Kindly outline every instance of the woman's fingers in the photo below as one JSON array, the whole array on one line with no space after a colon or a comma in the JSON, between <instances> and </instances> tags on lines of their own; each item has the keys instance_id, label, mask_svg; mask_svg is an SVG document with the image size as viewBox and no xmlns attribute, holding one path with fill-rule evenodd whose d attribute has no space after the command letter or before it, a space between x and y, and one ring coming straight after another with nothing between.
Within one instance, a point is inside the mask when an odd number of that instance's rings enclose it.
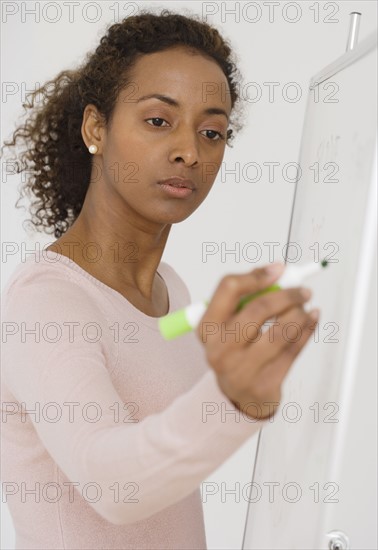
<instances>
[{"instance_id":1,"label":"woman's fingers","mask_svg":"<svg viewBox=\"0 0 378 550\"><path fill-rule=\"evenodd\" d=\"M301 307L297 307L292 309L272 320L269 327L264 333L260 334L259 340L251 344L248 353L251 361L255 362L257 358L261 366L260 369L264 370L267 364L275 366L270 368L277 369L275 372L279 379L283 379L291 364L306 344L314 332L317 322L314 318Z\"/></svg>"},{"instance_id":2,"label":"woman's fingers","mask_svg":"<svg viewBox=\"0 0 378 550\"><path fill-rule=\"evenodd\" d=\"M240 342L248 347L252 342L257 342L262 332L262 326L269 320L279 315L281 316L286 312L303 305L309 299L312 294L303 294L301 287L278 290L265 294L256 298L245 306L241 311L235 314L226 322L222 325L223 340L228 343L228 347L232 348L236 346L240 347Z\"/></svg>"},{"instance_id":3,"label":"woman's fingers","mask_svg":"<svg viewBox=\"0 0 378 550\"><path fill-rule=\"evenodd\" d=\"M239 402L248 415L255 416L257 407L257 418L273 415L280 401L282 383L294 361L313 334L317 321L312 319L307 314L307 319L302 317L300 336L298 339L293 333L288 340L281 336L272 344L262 340L257 344L244 351L237 366L226 374L221 371L218 375L235 402ZM266 332L262 338L266 338Z\"/></svg>"},{"instance_id":4,"label":"woman's fingers","mask_svg":"<svg viewBox=\"0 0 378 550\"><path fill-rule=\"evenodd\" d=\"M280 276L284 269L284 264L278 264L278 271L273 275L268 273L266 268L256 268L252 272L245 274L228 275L223 277L214 293L205 313L202 318L196 330L198 336L202 342L206 341L217 340L217 336L213 337L222 324L232 316L233 316L240 300L245 295L263 290L272 284Z\"/></svg>"},{"instance_id":5,"label":"woman's fingers","mask_svg":"<svg viewBox=\"0 0 378 550\"><path fill-rule=\"evenodd\" d=\"M276 355L274 359L268 361L259 369L259 380L258 384L259 390L263 395L273 395L270 405L274 408L277 404L278 400L274 392L275 388L277 396L280 392L280 389L285 377L292 366L296 358L302 350L313 334L317 323L317 321L312 320L304 326L301 337L297 342L287 342L287 345L283 346L280 353ZM270 406L266 400L264 402L267 407Z\"/></svg>"}]
</instances>

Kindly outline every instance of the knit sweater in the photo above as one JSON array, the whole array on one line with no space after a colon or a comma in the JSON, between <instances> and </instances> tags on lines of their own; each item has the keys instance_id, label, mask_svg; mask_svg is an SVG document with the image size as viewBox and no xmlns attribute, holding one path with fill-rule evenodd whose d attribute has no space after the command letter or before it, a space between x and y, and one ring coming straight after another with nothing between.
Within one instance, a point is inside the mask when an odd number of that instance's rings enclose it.
<instances>
[{"instance_id":1,"label":"knit sweater","mask_svg":"<svg viewBox=\"0 0 378 550\"><path fill-rule=\"evenodd\" d=\"M158 319L144 314L117 291L96 278L66 256L44 250L16 266L2 293L2 363L1 374L2 440L1 453L3 502L7 502L16 533L16 549L149 549L206 549L206 542L200 486L203 481L266 423L243 416L219 388L214 371L207 362L203 345L193 332L172 341L165 341L158 331ZM167 262L160 262L158 270L168 289L169 313L191 302L187 285Z\"/></svg>"}]
</instances>

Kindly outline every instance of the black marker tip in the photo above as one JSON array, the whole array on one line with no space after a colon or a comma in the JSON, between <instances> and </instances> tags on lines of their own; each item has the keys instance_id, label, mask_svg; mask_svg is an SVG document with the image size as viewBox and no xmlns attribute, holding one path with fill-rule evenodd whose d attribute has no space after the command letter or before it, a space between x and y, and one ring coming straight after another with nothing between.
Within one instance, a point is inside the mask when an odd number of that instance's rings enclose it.
<instances>
[{"instance_id":1,"label":"black marker tip","mask_svg":"<svg viewBox=\"0 0 378 550\"><path fill-rule=\"evenodd\" d=\"M321 265L322 267L326 267L328 265L328 261L327 260L323 260L322 262L321 260Z\"/></svg>"}]
</instances>

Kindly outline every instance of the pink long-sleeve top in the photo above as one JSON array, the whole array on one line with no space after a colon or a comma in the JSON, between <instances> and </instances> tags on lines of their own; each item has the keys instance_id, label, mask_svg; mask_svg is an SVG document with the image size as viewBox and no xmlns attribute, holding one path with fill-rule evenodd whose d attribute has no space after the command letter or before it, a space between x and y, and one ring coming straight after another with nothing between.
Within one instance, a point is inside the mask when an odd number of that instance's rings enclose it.
<instances>
[{"instance_id":1,"label":"pink long-sleeve top","mask_svg":"<svg viewBox=\"0 0 378 550\"><path fill-rule=\"evenodd\" d=\"M160 336L157 318L146 315L131 304L125 297L90 274L66 256L44 250L16 266L2 293L2 450L1 460L3 501L8 505L16 533L16 549L206 549L206 544L200 484L266 422L253 420L242 415L220 389L214 372L206 360L204 347L193 332L168 343ZM190 304L190 294L183 280L169 264L161 261L158 270L168 289L170 312Z\"/></svg>"}]
</instances>

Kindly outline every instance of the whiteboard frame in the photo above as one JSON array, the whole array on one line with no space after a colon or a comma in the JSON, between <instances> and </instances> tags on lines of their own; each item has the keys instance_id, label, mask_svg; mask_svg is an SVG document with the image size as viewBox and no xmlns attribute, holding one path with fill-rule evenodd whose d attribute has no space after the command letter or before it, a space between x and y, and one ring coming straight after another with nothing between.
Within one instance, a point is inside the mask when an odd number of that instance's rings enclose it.
<instances>
[{"instance_id":1,"label":"whiteboard frame","mask_svg":"<svg viewBox=\"0 0 378 550\"><path fill-rule=\"evenodd\" d=\"M378 29L372 33L352 50L347 52L323 69L313 77L310 82L309 89L311 90L329 78L333 76L367 54L377 46L378 37L377 34Z\"/></svg>"}]
</instances>

